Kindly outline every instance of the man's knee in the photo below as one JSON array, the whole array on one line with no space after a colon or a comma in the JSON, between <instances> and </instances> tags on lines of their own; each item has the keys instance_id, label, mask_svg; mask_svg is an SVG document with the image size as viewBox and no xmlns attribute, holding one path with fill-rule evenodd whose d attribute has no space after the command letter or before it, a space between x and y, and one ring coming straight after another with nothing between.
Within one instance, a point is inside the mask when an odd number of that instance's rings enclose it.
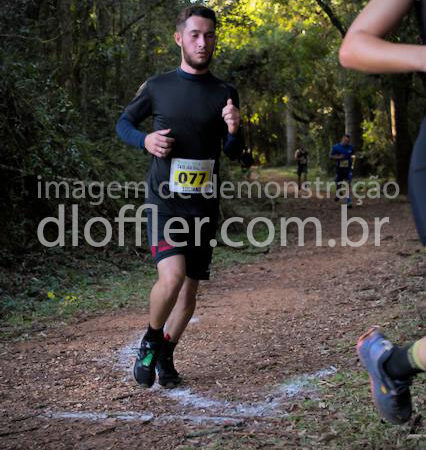
<instances>
[{"instance_id":1,"label":"man's knee","mask_svg":"<svg viewBox=\"0 0 426 450\"><path fill-rule=\"evenodd\" d=\"M169 296L177 296L183 285L185 280L185 266L177 264L168 264L167 267L159 267L159 278L158 282L167 292Z\"/></svg>"}]
</instances>

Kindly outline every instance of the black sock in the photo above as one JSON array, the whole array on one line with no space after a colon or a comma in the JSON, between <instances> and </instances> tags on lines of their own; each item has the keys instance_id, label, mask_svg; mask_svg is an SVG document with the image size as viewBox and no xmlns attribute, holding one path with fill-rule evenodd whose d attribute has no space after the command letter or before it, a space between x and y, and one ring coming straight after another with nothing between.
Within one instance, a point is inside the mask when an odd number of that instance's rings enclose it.
<instances>
[{"instance_id":1,"label":"black sock","mask_svg":"<svg viewBox=\"0 0 426 450\"><path fill-rule=\"evenodd\" d=\"M413 367L410 361L408 353L408 349L413 345L409 344L403 347L395 347L389 359L385 362L384 367L387 374L393 379L399 380L403 380L409 377L417 374L422 372L419 368Z\"/></svg>"},{"instance_id":2,"label":"black sock","mask_svg":"<svg viewBox=\"0 0 426 450\"><path fill-rule=\"evenodd\" d=\"M173 353L177 344L178 343L172 342L169 340L165 340L164 343L164 349L166 354L169 355L173 355Z\"/></svg>"},{"instance_id":3,"label":"black sock","mask_svg":"<svg viewBox=\"0 0 426 450\"><path fill-rule=\"evenodd\" d=\"M163 327L156 329L152 328L150 324L149 323L148 328L146 334L145 334L143 339L144 339L151 342L161 342L164 340L164 336Z\"/></svg>"}]
</instances>

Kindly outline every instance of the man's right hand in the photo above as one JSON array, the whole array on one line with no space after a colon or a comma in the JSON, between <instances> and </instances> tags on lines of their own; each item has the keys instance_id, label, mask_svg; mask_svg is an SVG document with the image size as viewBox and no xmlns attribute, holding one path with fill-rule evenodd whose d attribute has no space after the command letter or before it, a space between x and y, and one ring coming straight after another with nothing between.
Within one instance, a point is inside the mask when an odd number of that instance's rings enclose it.
<instances>
[{"instance_id":1,"label":"man's right hand","mask_svg":"<svg viewBox=\"0 0 426 450\"><path fill-rule=\"evenodd\" d=\"M172 130L170 129L162 129L149 134L146 136L144 145L148 152L160 158L164 158L171 152L172 146L176 139L165 136Z\"/></svg>"}]
</instances>

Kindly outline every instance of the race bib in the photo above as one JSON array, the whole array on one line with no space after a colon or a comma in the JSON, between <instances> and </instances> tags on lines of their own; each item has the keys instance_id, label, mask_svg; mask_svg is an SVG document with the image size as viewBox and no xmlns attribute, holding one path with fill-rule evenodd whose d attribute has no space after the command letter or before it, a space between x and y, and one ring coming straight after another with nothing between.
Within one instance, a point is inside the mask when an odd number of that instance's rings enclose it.
<instances>
[{"instance_id":1,"label":"race bib","mask_svg":"<svg viewBox=\"0 0 426 450\"><path fill-rule=\"evenodd\" d=\"M340 163L339 167L342 168L348 168L349 166L349 160L340 160Z\"/></svg>"},{"instance_id":2,"label":"race bib","mask_svg":"<svg viewBox=\"0 0 426 450\"><path fill-rule=\"evenodd\" d=\"M307 164L307 158L305 157L303 157L299 159L300 164L304 165Z\"/></svg>"},{"instance_id":3,"label":"race bib","mask_svg":"<svg viewBox=\"0 0 426 450\"><path fill-rule=\"evenodd\" d=\"M215 160L197 160L189 159L173 158L171 162L169 185L169 189L171 192L184 193L213 193L213 171Z\"/></svg>"}]
</instances>

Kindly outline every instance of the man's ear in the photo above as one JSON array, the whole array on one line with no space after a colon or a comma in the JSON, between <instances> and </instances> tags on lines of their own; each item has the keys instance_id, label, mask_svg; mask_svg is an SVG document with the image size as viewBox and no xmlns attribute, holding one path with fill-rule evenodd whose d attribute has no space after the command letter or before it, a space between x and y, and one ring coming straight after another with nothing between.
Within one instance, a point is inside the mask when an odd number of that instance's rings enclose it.
<instances>
[{"instance_id":1,"label":"man's ear","mask_svg":"<svg viewBox=\"0 0 426 450\"><path fill-rule=\"evenodd\" d=\"M176 44L180 47L181 47L182 41L182 37L180 32L176 32L174 33L174 37Z\"/></svg>"}]
</instances>

